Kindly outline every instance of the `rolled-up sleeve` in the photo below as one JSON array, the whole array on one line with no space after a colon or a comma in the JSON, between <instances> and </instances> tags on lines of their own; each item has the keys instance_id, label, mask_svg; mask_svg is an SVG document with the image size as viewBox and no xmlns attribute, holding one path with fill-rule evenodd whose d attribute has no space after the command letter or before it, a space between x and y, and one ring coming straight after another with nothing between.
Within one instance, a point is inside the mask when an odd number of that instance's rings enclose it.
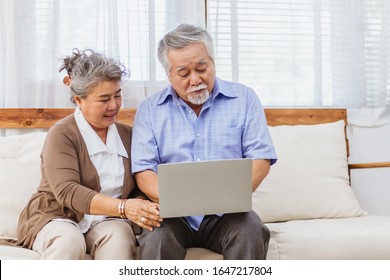
<instances>
[{"instance_id":1,"label":"rolled-up sleeve","mask_svg":"<svg viewBox=\"0 0 390 280\"><path fill-rule=\"evenodd\" d=\"M274 147L269 131L267 123L266 118L262 105L260 101L253 91L251 95L250 93L247 100L247 110L245 124L245 128L243 133L242 148L243 152L243 156L247 158L260 159L269 159L271 164L271 165L275 163L277 159L276 153Z\"/></svg>"},{"instance_id":2,"label":"rolled-up sleeve","mask_svg":"<svg viewBox=\"0 0 390 280\"><path fill-rule=\"evenodd\" d=\"M155 135L153 129L151 120L152 116L150 112L149 100L144 100L139 106L136 113L133 126L132 145L132 173L135 173L147 170L152 170L157 172L157 166L160 162L159 158L158 147Z\"/></svg>"}]
</instances>

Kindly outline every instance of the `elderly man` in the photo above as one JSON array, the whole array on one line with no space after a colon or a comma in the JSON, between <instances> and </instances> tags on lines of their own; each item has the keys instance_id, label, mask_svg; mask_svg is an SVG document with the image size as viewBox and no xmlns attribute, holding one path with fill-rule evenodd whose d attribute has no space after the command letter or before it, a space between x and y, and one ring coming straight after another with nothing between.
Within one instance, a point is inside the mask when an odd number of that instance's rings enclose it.
<instances>
[{"instance_id":1,"label":"elderly man","mask_svg":"<svg viewBox=\"0 0 390 280\"><path fill-rule=\"evenodd\" d=\"M167 74L171 85L160 92L146 98L140 105L137 111L134 124L132 148L132 165L139 188L154 202L159 202L157 164L168 163L237 158L253 158L252 177L252 188L254 192L267 175L277 157L270 137L262 105L254 91L244 85L224 81L216 77L212 38L204 29L186 24L182 24L172 31L166 34L159 43L158 57ZM224 259L265 259L270 236L269 230L254 211L242 213L171 218L164 219L160 227L155 227L153 231L144 231L139 239L142 259L184 259L188 247L204 247L223 254Z\"/></svg>"}]
</instances>

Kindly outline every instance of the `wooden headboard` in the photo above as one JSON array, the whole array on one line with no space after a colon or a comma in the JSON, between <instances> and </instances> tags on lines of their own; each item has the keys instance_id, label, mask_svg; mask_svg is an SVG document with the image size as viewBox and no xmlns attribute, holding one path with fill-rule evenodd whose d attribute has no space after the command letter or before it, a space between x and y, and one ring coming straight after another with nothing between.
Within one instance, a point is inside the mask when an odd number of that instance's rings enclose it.
<instances>
[{"instance_id":1,"label":"wooden headboard","mask_svg":"<svg viewBox=\"0 0 390 280\"><path fill-rule=\"evenodd\" d=\"M68 115L74 112L75 108L2 108L0 111L0 128L16 128L20 129L29 128L50 128L54 123ZM132 126L135 113L135 109L122 109L118 118L119 121L127 124Z\"/></svg>"},{"instance_id":2,"label":"wooden headboard","mask_svg":"<svg viewBox=\"0 0 390 280\"><path fill-rule=\"evenodd\" d=\"M70 114L74 111L74 108L0 108L0 128L49 128L58 120ZM269 126L286 125L309 124L317 124L344 120L347 125L346 109L265 109L267 119ZM136 108L126 108L121 110L118 120L129 125L133 124Z\"/></svg>"},{"instance_id":3,"label":"wooden headboard","mask_svg":"<svg viewBox=\"0 0 390 280\"><path fill-rule=\"evenodd\" d=\"M72 113L75 108L0 108L0 128L13 128L17 129L32 128L40 128L47 129L60 119ZM318 124L338 121L343 119L347 126L347 114L346 109L324 109L320 108L316 109L282 109L266 108L265 110L267 121L270 126L285 125ZM135 108L125 108L121 110L118 120L132 126L136 110ZM390 162L377 162L375 163L369 163L349 164L349 169L366 168L390 167ZM347 153L348 151L348 140L346 137L347 145Z\"/></svg>"}]
</instances>

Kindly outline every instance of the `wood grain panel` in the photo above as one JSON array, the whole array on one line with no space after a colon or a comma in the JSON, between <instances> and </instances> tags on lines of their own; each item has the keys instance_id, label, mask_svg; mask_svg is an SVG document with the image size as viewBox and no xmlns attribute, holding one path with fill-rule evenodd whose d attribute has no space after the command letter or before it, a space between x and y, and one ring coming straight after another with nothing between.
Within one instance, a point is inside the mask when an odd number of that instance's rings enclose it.
<instances>
[{"instance_id":1,"label":"wood grain panel","mask_svg":"<svg viewBox=\"0 0 390 280\"><path fill-rule=\"evenodd\" d=\"M385 168L390 167L390 162L371 162L369 163L357 163L349 164L349 169L359 169L376 168Z\"/></svg>"},{"instance_id":2,"label":"wood grain panel","mask_svg":"<svg viewBox=\"0 0 390 280\"><path fill-rule=\"evenodd\" d=\"M0 128L50 128L54 123L68 115L74 112L75 108L2 108L0 111ZM135 113L135 109L122 109L119 116L118 115L118 120L131 126L133 123Z\"/></svg>"},{"instance_id":3,"label":"wood grain panel","mask_svg":"<svg viewBox=\"0 0 390 280\"><path fill-rule=\"evenodd\" d=\"M74 111L74 108L2 108L0 111L0 128L48 128L60 119L70 114ZM267 121L270 126L283 125L316 124L331 122L342 120L346 121L346 109L275 109L267 108L265 110ZM134 117L136 109L132 108L125 108L121 110L118 120L129 125L133 124Z\"/></svg>"},{"instance_id":4,"label":"wood grain panel","mask_svg":"<svg viewBox=\"0 0 390 280\"><path fill-rule=\"evenodd\" d=\"M270 126L285 125L293 125L314 124L318 124L338 121L339 120L344 120L347 125L347 118L346 109L324 109L320 108L316 109L273 109L269 108L265 110L267 121Z\"/></svg>"}]
</instances>

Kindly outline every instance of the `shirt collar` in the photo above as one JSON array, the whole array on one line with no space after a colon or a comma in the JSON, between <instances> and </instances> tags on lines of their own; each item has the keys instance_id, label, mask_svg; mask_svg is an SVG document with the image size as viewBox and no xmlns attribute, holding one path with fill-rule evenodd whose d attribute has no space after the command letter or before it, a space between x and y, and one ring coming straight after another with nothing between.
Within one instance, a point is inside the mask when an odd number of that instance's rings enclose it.
<instances>
[{"instance_id":1,"label":"shirt collar","mask_svg":"<svg viewBox=\"0 0 390 280\"><path fill-rule=\"evenodd\" d=\"M162 104L170 97L175 101L178 101L179 98L176 92L170 84L166 89L162 91L158 99L157 100L157 105L161 105Z\"/></svg>"},{"instance_id":2,"label":"shirt collar","mask_svg":"<svg viewBox=\"0 0 390 280\"><path fill-rule=\"evenodd\" d=\"M213 90L213 94L214 98L219 95L223 95L227 97L234 98L238 97L238 91L236 91L232 90L232 87L228 86L231 84L229 83L224 83L217 77L215 81L215 84Z\"/></svg>"},{"instance_id":3,"label":"shirt collar","mask_svg":"<svg viewBox=\"0 0 390 280\"><path fill-rule=\"evenodd\" d=\"M115 124L110 125L108 128L106 143L105 145L100 138L94 130L87 121L83 115L79 108L77 108L74 113L76 123L85 142L88 150L89 156L102 152L108 152L120 155L124 157L128 158L128 155L121 139L118 132Z\"/></svg>"},{"instance_id":4,"label":"shirt collar","mask_svg":"<svg viewBox=\"0 0 390 280\"><path fill-rule=\"evenodd\" d=\"M223 83L221 83L219 78L217 77L216 77L214 86L211 95L213 100L219 95L223 95L227 97L234 98L238 97L238 93L234 91ZM176 92L171 85L169 85L166 90L163 91L157 100L157 105L161 105L163 103L170 97L175 101L178 102L179 98Z\"/></svg>"}]
</instances>

